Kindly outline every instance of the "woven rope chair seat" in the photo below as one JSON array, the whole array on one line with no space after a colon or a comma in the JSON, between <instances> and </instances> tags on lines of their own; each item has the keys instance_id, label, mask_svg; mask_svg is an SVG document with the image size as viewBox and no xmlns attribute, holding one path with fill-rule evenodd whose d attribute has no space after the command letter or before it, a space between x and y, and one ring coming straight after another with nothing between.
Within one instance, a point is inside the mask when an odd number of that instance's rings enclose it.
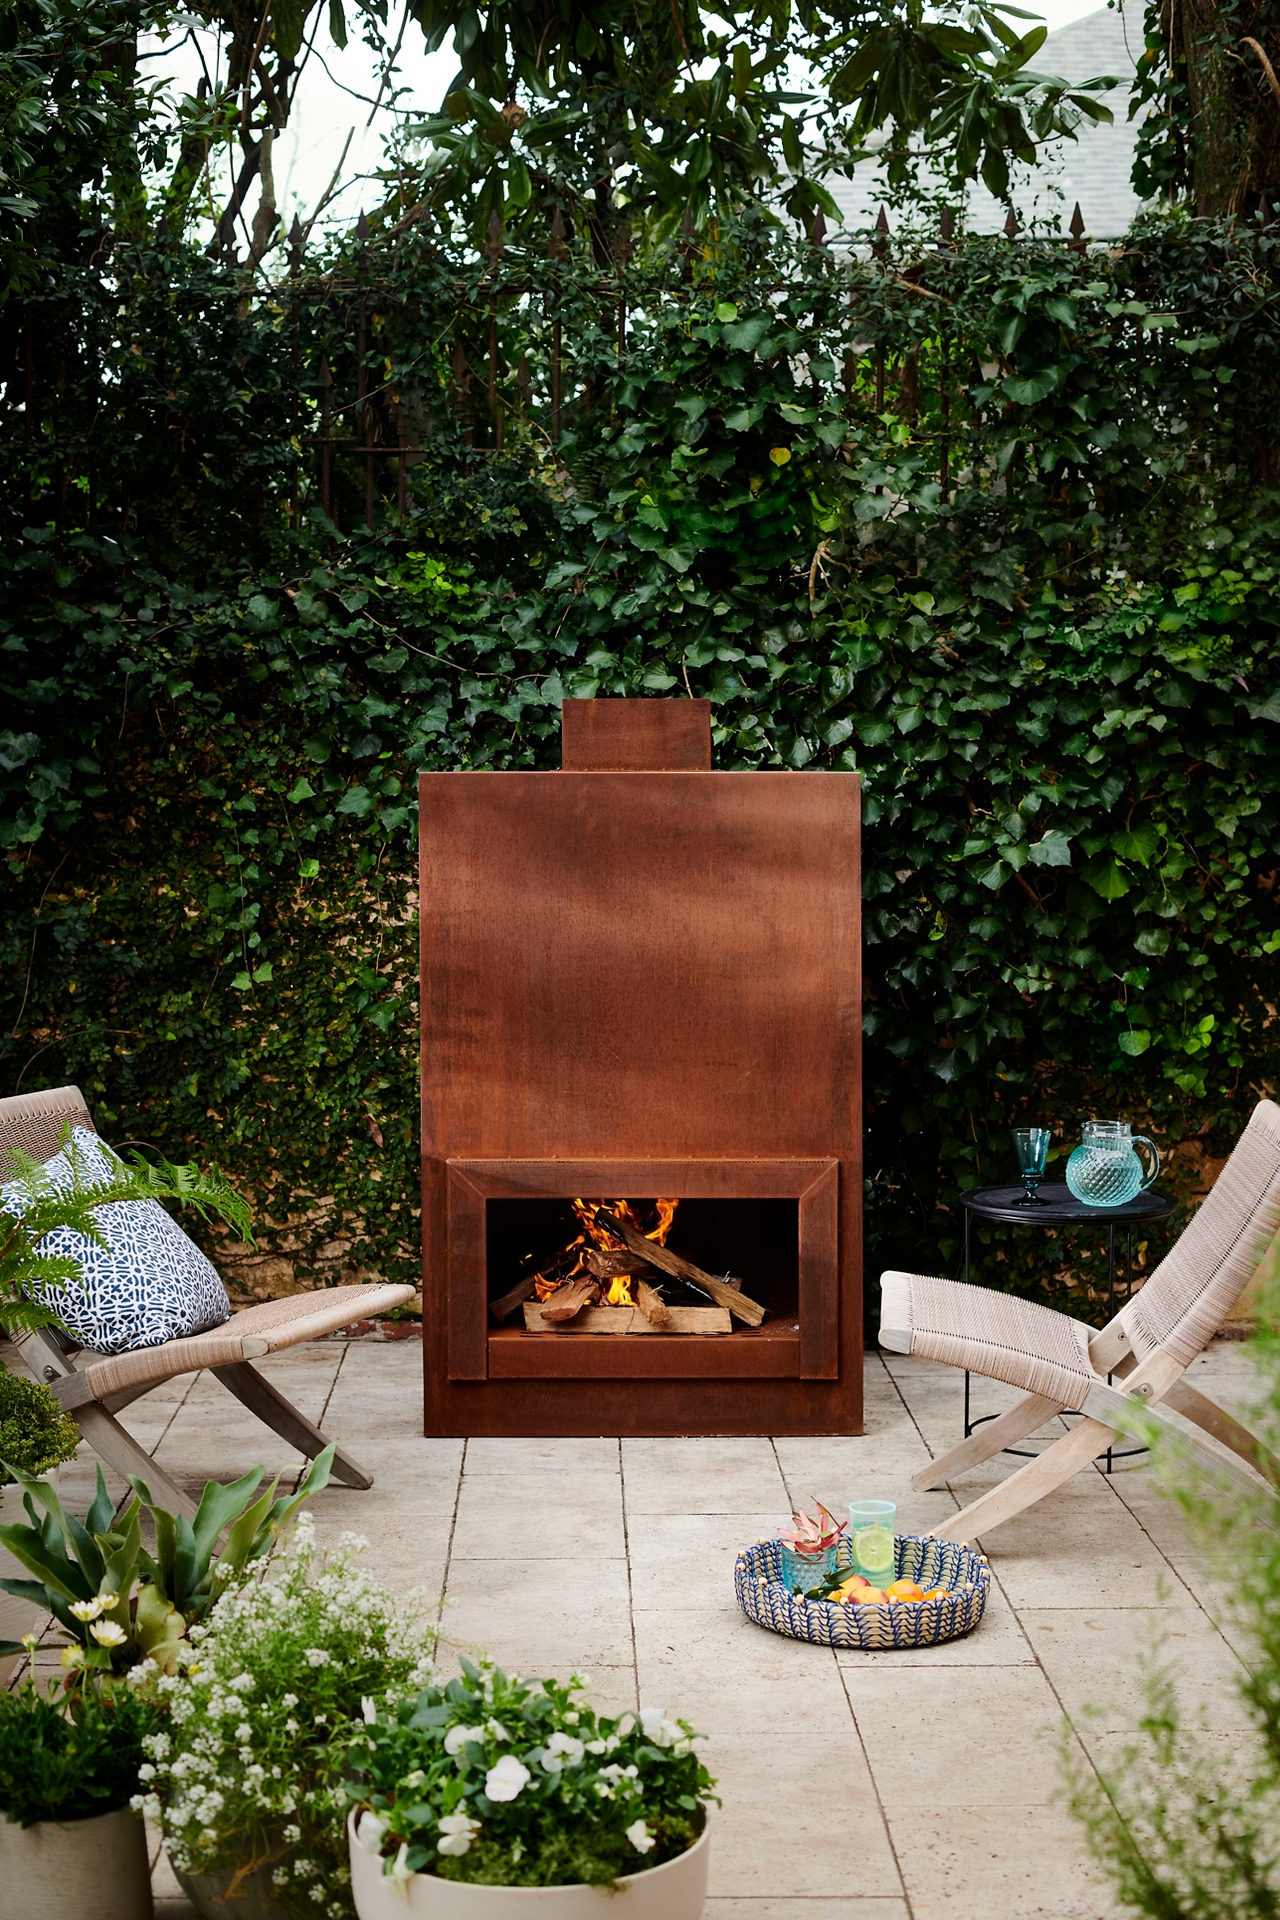
<instances>
[{"instance_id":1,"label":"woven rope chair seat","mask_svg":"<svg viewBox=\"0 0 1280 1920\"><path fill-rule=\"evenodd\" d=\"M1029 1393L1059 1400L1063 1408L1080 1409L1096 1377L1088 1356L1089 1327L1042 1305L980 1287L924 1275L886 1273L882 1280L882 1324L909 1332L911 1353L1002 1381Z\"/></svg>"}]
</instances>

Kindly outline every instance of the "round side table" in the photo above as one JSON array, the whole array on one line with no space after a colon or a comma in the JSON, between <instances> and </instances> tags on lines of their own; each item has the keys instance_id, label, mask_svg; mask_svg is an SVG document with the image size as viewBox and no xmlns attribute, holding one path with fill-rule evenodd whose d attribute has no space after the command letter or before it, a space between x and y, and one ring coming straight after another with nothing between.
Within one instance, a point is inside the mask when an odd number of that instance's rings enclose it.
<instances>
[{"instance_id":1,"label":"round side table","mask_svg":"<svg viewBox=\"0 0 1280 1920\"><path fill-rule=\"evenodd\" d=\"M1088 1206L1076 1199L1064 1183L1042 1183L1036 1205L1027 1205L1024 1187L1020 1183L974 1189L960 1197L964 1215L964 1247L963 1282L970 1282L970 1229L974 1218L1022 1227L1107 1226L1108 1239L1108 1279L1107 1320L1113 1316L1117 1289L1116 1256L1116 1230L1123 1229L1125 1237L1123 1284L1126 1301L1132 1289L1132 1232L1134 1225L1165 1219L1177 1207L1175 1198L1152 1187L1119 1206ZM970 1375L966 1370L964 1392L964 1438L968 1438L976 1427L997 1416L970 1417ZM1107 1452L1107 1472L1111 1471L1113 1458L1126 1458L1130 1454ZM1025 1459L1037 1457L1021 1449L1004 1449Z\"/></svg>"}]
</instances>

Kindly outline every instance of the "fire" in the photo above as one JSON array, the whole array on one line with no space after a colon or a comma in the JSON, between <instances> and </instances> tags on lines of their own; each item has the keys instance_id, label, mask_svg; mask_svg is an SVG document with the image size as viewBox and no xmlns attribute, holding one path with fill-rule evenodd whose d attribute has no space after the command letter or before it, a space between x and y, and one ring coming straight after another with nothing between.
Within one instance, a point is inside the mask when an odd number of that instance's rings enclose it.
<instances>
[{"instance_id":1,"label":"fire","mask_svg":"<svg viewBox=\"0 0 1280 1920\"><path fill-rule=\"evenodd\" d=\"M565 1255L576 1252L574 1263L564 1270L561 1256L551 1263L555 1271L537 1276L536 1298L543 1302L568 1279L589 1269L587 1259L589 1253L626 1258L629 1252L624 1242L597 1224L594 1217L597 1208L604 1207L658 1245L664 1245L679 1203L675 1198L658 1198L653 1204L657 1219L648 1226L625 1199L590 1200L575 1197L571 1206L583 1230L562 1249ZM601 1293L607 1305L634 1305L628 1273L618 1273L607 1280L600 1278Z\"/></svg>"}]
</instances>

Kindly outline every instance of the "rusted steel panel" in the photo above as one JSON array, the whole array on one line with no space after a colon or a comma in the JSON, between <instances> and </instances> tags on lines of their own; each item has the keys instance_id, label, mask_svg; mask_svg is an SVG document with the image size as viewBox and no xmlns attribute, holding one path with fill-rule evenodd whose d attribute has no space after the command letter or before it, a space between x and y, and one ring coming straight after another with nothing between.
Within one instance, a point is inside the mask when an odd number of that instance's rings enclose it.
<instances>
[{"instance_id":1,"label":"rusted steel panel","mask_svg":"<svg viewBox=\"0 0 1280 1920\"><path fill-rule=\"evenodd\" d=\"M710 700L602 698L564 701L562 705L562 768L566 771L711 771Z\"/></svg>"},{"instance_id":2,"label":"rusted steel panel","mask_svg":"<svg viewBox=\"0 0 1280 1920\"><path fill-rule=\"evenodd\" d=\"M426 774L421 777L424 1250L424 1354L428 1432L643 1432L861 1430L859 790L854 773L567 772ZM528 1163L672 1161L716 1163L715 1196L733 1191L728 1161L834 1162L802 1177L800 1328L708 1339L565 1342L568 1347L659 1349L652 1359L620 1353L606 1363L628 1377L578 1385L571 1376L600 1360L533 1357L559 1337L486 1328L482 1161L523 1162L510 1178L541 1180ZM743 1369L744 1381L705 1379L697 1388L645 1377L667 1349L706 1347L709 1357L672 1359L672 1368ZM694 702L620 702L634 711ZM742 1357L713 1363L710 1350L727 1348ZM631 1193L674 1190L645 1179ZM746 1173L740 1193L761 1192Z\"/></svg>"}]
</instances>

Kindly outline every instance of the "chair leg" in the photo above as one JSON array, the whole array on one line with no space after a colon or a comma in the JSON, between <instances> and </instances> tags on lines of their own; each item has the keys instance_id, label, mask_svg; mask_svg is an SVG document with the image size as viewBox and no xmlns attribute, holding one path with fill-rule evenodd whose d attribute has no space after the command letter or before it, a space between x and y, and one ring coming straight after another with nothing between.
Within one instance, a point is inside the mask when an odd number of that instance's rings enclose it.
<instances>
[{"instance_id":1,"label":"chair leg","mask_svg":"<svg viewBox=\"0 0 1280 1920\"><path fill-rule=\"evenodd\" d=\"M931 1530L933 1537L960 1542L973 1541L1012 1518L1066 1482L1108 1448L1116 1437L1113 1429L1087 1416L1043 1453L947 1521Z\"/></svg>"},{"instance_id":2,"label":"chair leg","mask_svg":"<svg viewBox=\"0 0 1280 1920\"><path fill-rule=\"evenodd\" d=\"M1243 1459L1274 1485L1280 1487L1280 1461L1245 1428L1210 1399L1186 1383L1184 1378L1165 1391L1162 1404L1173 1409Z\"/></svg>"},{"instance_id":3,"label":"chair leg","mask_svg":"<svg viewBox=\"0 0 1280 1920\"><path fill-rule=\"evenodd\" d=\"M184 1514L191 1521L196 1516L196 1504L169 1477L139 1442L99 1403L89 1402L70 1411L84 1437L97 1454L122 1477L133 1475L144 1480L153 1497L172 1512Z\"/></svg>"},{"instance_id":4,"label":"chair leg","mask_svg":"<svg viewBox=\"0 0 1280 1920\"><path fill-rule=\"evenodd\" d=\"M995 1455L1005 1447L1027 1437L1061 1410L1060 1400L1034 1395L1028 1395L996 1419L985 1422L966 1439L913 1475L912 1486L919 1491L937 1488Z\"/></svg>"},{"instance_id":5,"label":"chair leg","mask_svg":"<svg viewBox=\"0 0 1280 1920\"><path fill-rule=\"evenodd\" d=\"M242 1361L213 1369L213 1376L251 1411L275 1432L310 1458L314 1458L330 1444L329 1439L250 1364ZM363 1490L373 1486L373 1476L367 1473L341 1449L336 1448L331 1477L342 1485Z\"/></svg>"}]
</instances>

